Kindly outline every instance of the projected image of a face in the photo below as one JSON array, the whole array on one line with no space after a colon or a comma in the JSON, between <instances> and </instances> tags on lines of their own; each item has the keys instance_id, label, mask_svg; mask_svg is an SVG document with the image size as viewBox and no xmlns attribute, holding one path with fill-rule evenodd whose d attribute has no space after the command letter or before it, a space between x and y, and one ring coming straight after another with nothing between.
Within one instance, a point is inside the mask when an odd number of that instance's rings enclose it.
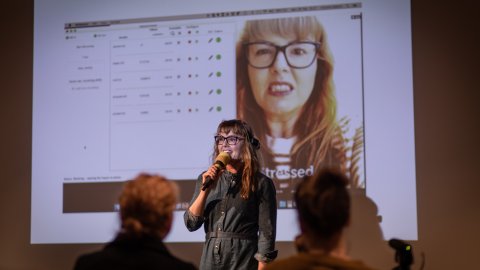
<instances>
[{"instance_id":1,"label":"projected image of a face","mask_svg":"<svg viewBox=\"0 0 480 270\"><path fill-rule=\"evenodd\" d=\"M264 36L261 40L247 44L247 58L249 62L248 69L248 75L250 79L250 83L255 100L265 113L265 117L273 121L284 118L298 118L303 105L305 104L313 89L317 67L316 63L317 59L317 45L311 37L306 41L297 41L295 36L288 37L284 37L277 35L272 34Z\"/></svg>"},{"instance_id":2,"label":"projected image of a face","mask_svg":"<svg viewBox=\"0 0 480 270\"><path fill-rule=\"evenodd\" d=\"M346 142L337 113L337 103L333 79L333 61L324 29L317 17L311 16L247 21L237 45L237 116L251 125L265 147L261 148L264 163L263 172L274 180L277 190L277 197L280 208L294 208L291 198L297 184L303 177L312 175L323 167L337 168L347 173L353 171L348 168L357 164L347 162L348 150L345 146ZM358 187L360 183L352 183L352 186Z\"/></svg>"}]
</instances>

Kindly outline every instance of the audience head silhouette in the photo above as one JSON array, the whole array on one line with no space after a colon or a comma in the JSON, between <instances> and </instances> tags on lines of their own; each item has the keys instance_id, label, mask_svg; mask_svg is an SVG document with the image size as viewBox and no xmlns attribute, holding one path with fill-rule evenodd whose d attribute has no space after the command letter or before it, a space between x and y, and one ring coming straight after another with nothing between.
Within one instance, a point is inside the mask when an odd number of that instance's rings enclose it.
<instances>
[{"instance_id":1,"label":"audience head silhouette","mask_svg":"<svg viewBox=\"0 0 480 270\"><path fill-rule=\"evenodd\" d=\"M155 236L163 239L169 232L172 224L173 212L176 204L178 193L178 188L174 183L161 176L155 175L151 175L143 173L125 184L119 199L120 208L121 230L119 233L127 237L137 238L145 236Z\"/></svg>"},{"instance_id":2,"label":"audience head silhouette","mask_svg":"<svg viewBox=\"0 0 480 270\"><path fill-rule=\"evenodd\" d=\"M348 179L342 174L336 171L330 170L322 170L316 176L307 178L299 184L295 193L295 200L297 207L300 226L302 233L305 246L300 248L313 249L318 249L328 253L338 247L345 228L349 225L350 219L350 195L347 189Z\"/></svg>"},{"instance_id":3,"label":"audience head silhouette","mask_svg":"<svg viewBox=\"0 0 480 270\"><path fill-rule=\"evenodd\" d=\"M373 270L369 266L365 265L362 261L351 258L347 253L346 246L346 229L350 224L351 199L349 191L347 187L349 181L345 175L337 171L330 169L324 169L312 177L305 178L297 187L294 198L296 203L301 232L301 234L294 239L299 253L286 258L275 261L267 266L265 270L308 269L364 270Z\"/></svg>"}]
</instances>

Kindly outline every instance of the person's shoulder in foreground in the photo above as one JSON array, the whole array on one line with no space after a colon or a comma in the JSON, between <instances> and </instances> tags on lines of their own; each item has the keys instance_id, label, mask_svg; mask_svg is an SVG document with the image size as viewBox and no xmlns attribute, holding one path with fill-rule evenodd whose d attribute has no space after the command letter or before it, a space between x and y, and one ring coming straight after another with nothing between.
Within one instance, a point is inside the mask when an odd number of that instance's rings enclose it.
<instances>
[{"instance_id":1,"label":"person's shoulder in foreground","mask_svg":"<svg viewBox=\"0 0 480 270\"><path fill-rule=\"evenodd\" d=\"M75 265L75 270L98 270L102 269L129 270L165 269L186 270L193 270L198 269L192 264L184 261L175 257L170 253L162 242L157 239L144 239L141 241L135 241L118 239L108 244L103 250L83 255L78 259Z\"/></svg>"},{"instance_id":2,"label":"person's shoulder in foreground","mask_svg":"<svg viewBox=\"0 0 480 270\"><path fill-rule=\"evenodd\" d=\"M338 258L330 256L314 254L304 253L299 253L290 257L282 259L277 260L271 263L267 264L265 270L288 270L292 269L299 270L363 270L374 270L371 268L366 265L361 261L357 260L350 260Z\"/></svg>"}]
</instances>

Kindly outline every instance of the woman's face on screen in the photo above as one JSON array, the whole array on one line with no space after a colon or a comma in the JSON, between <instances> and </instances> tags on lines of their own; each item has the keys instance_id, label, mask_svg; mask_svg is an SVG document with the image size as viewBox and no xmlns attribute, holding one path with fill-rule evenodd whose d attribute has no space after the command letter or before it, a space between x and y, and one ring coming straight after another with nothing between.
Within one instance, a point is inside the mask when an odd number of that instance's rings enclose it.
<instances>
[{"instance_id":1,"label":"woman's face on screen","mask_svg":"<svg viewBox=\"0 0 480 270\"><path fill-rule=\"evenodd\" d=\"M315 51L315 59L312 64L304 68L296 68L289 66L284 53L279 50L273 63L269 68L258 68L248 65L248 74L250 79L250 83L255 100L264 111L267 117L280 117L294 114L298 115L311 94L313 89L317 70L317 60ZM273 34L263 36L262 40L254 41L268 42L278 46L284 46L292 42L296 41L296 37L288 38ZM258 54L264 54L260 50ZM308 40L313 41L313 38Z\"/></svg>"}]
</instances>

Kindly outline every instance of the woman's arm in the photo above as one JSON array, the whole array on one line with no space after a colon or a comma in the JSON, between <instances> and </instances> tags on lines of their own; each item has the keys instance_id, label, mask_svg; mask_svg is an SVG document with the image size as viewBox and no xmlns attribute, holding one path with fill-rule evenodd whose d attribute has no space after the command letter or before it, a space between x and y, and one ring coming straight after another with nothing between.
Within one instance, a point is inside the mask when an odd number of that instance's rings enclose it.
<instances>
[{"instance_id":1,"label":"woman's arm","mask_svg":"<svg viewBox=\"0 0 480 270\"><path fill-rule=\"evenodd\" d=\"M211 189L215 184L204 190L202 190L203 184L208 176L215 180L217 172L213 165L205 172L198 177L195 190L192 201L189 208L185 211L184 216L185 225L189 231L194 231L201 227L204 221L204 211L207 198L209 193Z\"/></svg>"},{"instance_id":2,"label":"woman's arm","mask_svg":"<svg viewBox=\"0 0 480 270\"><path fill-rule=\"evenodd\" d=\"M197 216L203 216L206 200L211 189L214 185L210 185L210 187L209 187L204 190L200 187L199 192L196 198L190 206L188 210L194 215ZM211 166L206 172L202 174L202 187L205 182L207 177L211 177L212 179L216 179L217 171L216 167L215 166Z\"/></svg>"}]
</instances>

